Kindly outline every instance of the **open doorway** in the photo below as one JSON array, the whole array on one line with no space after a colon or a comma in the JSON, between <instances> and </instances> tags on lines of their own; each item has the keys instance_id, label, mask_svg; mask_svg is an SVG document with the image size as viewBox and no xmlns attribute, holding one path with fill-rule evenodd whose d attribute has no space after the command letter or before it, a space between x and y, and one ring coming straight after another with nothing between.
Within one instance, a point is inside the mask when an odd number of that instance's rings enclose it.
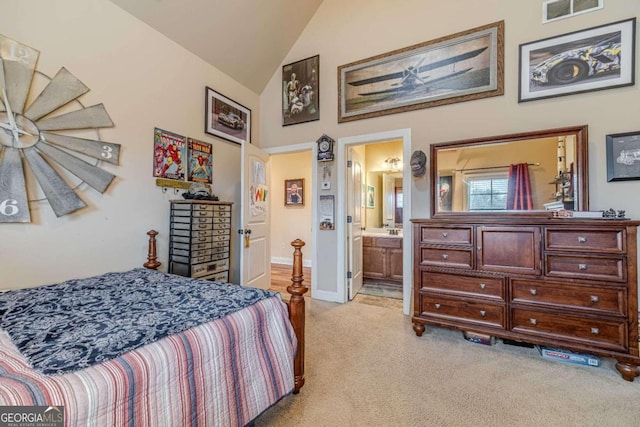
<instances>
[{"instance_id":1,"label":"open doorway","mask_svg":"<svg viewBox=\"0 0 640 427\"><path fill-rule=\"evenodd\" d=\"M399 130L338 139L337 152L344 161L338 161L338 217L346 220L337 222L338 252L338 298L345 302L355 295L350 290L352 276L357 278L357 273L349 270L358 267L357 258L361 257L363 269L368 265L380 267L386 262L384 272L372 272L378 274L384 279L391 277L401 285L403 313L409 314L412 274L410 204L410 170L409 165L411 141L409 128ZM347 161L350 157L352 149L364 154L363 171L362 197L364 208L363 219L363 247L367 247L379 236L383 246L389 243L392 237L397 248L370 248L365 251L376 256L377 260L367 261L365 252L350 252L355 247L349 239L359 238L350 225L350 211L354 209L353 200L360 200L357 195L349 194L349 177L351 172ZM398 270L399 263L403 266ZM399 202L402 206L395 206Z\"/></svg>"},{"instance_id":2,"label":"open doorway","mask_svg":"<svg viewBox=\"0 0 640 427\"><path fill-rule=\"evenodd\" d=\"M305 296L311 296L314 292L314 272L312 268L314 264L315 250L314 239L315 232L312 227L315 196L315 183L313 178L317 170L314 160L314 143L309 143L275 149L265 149L270 155L270 181L271 241L271 285L272 289L281 293L284 298L289 298L285 288L291 284L292 262L293 249L289 243L298 238L304 241L306 245L302 248L303 256L303 265L304 285L311 289ZM295 195L291 192L295 189Z\"/></svg>"}]
</instances>

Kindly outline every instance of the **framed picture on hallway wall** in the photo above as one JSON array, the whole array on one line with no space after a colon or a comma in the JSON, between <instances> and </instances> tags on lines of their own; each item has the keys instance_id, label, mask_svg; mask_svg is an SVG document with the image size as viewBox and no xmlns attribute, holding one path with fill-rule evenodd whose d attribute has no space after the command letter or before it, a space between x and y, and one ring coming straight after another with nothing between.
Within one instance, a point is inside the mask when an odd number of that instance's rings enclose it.
<instances>
[{"instance_id":1,"label":"framed picture on hallway wall","mask_svg":"<svg viewBox=\"0 0 640 427\"><path fill-rule=\"evenodd\" d=\"M284 126L319 120L320 116L320 112L319 95L320 91L319 70L319 54L312 57L283 66L282 71L282 125Z\"/></svg>"},{"instance_id":2,"label":"framed picture on hallway wall","mask_svg":"<svg viewBox=\"0 0 640 427\"><path fill-rule=\"evenodd\" d=\"M251 143L251 110L206 86L205 119L205 133L222 138L235 143L241 144L245 142Z\"/></svg>"},{"instance_id":3,"label":"framed picture on hallway wall","mask_svg":"<svg viewBox=\"0 0 640 427\"><path fill-rule=\"evenodd\" d=\"M304 178L298 179L289 179L285 180L284 189L285 200L284 202L285 206L304 206Z\"/></svg>"},{"instance_id":4,"label":"framed picture on hallway wall","mask_svg":"<svg viewBox=\"0 0 640 427\"><path fill-rule=\"evenodd\" d=\"M503 95L504 20L357 61L338 67L338 119L339 123L495 96Z\"/></svg>"}]
</instances>

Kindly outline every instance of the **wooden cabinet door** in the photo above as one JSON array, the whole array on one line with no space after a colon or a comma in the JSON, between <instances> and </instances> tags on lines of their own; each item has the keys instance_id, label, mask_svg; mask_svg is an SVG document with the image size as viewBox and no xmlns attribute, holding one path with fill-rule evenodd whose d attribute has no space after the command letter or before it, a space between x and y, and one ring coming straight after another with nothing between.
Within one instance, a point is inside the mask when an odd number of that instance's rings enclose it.
<instances>
[{"instance_id":1,"label":"wooden cabinet door","mask_svg":"<svg viewBox=\"0 0 640 427\"><path fill-rule=\"evenodd\" d=\"M389 279L396 281L402 281L403 277L403 249L396 249L388 248L387 251L387 258L389 263L388 268Z\"/></svg>"},{"instance_id":2,"label":"wooden cabinet door","mask_svg":"<svg viewBox=\"0 0 640 427\"><path fill-rule=\"evenodd\" d=\"M479 270L504 272L516 274L541 275L541 232L539 227L534 227L485 226L477 226L477 266Z\"/></svg>"},{"instance_id":3,"label":"wooden cabinet door","mask_svg":"<svg viewBox=\"0 0 640 427\"><path fill-rule=\"evenodd\" d=\"M363 248L363 278L381 279L385 277L386 273L386 264L385 260L386 256L386 248L369 247L365 246Z\"/></svg>"}]
</instances>

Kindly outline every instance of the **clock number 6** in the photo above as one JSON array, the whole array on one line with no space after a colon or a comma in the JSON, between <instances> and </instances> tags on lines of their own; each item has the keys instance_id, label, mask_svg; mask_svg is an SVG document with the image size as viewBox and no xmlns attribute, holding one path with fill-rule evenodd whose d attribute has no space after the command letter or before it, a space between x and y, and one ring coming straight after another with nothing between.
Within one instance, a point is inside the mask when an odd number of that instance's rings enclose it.
<instances>
[{"instance_id":1,"label":"clock number 6","mask_svg":"<svg viewBox=\"0 0 640 427\"><path fill-rule=\"evenodd\" d=\"M19 211L19 209L17 205L17 200L13 199L7 199L0 203L0 214L7 216L9 216L16 215Z\"/></svg>"}]
</instances>

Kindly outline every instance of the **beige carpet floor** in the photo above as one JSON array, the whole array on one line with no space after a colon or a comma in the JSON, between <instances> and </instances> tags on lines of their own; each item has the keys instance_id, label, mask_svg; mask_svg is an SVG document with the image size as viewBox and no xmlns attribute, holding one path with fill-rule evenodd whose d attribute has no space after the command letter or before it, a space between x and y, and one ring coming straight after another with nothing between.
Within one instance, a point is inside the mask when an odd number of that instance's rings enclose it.
<instances>
[{"instance_id":1,"label":"beige carpet floor","mask_svg":"<svg viewBox=\"0 0 640 427\"><path fill-rule=\"evenodd\" d=\"M501 342L491 347L464 341L461 332L440 328L429 328L420 339L414 334L409 317L402 315L401 310L358 303L338 304L307 299L306 384L298 395L288 396L258 418L254 426L568 426L640 426L640 377L633 383L622 380L615 369L613 359L604 359L602 366L597 368L542 359L537 350L505 345Z\"/></svg>"}]
</instances>

